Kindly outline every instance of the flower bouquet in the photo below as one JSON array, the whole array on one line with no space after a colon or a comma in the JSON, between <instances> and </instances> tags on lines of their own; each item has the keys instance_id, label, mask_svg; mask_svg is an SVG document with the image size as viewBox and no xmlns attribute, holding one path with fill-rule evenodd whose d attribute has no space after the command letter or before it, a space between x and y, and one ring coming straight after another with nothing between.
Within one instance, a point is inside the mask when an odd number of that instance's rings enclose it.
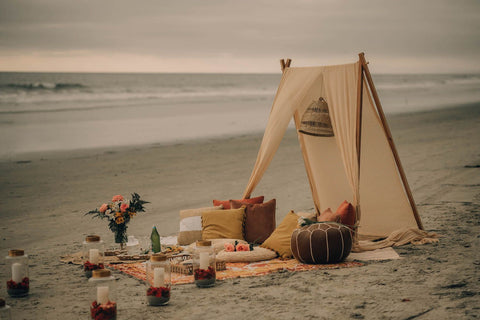
<instances>
[{"instance_id":1,"label":"flower bouquet","mask_svg":"<svg viewBox=\"0 0 480 320\"><path fill-rule=\"evenodd\" d=\"M104 203L97 209L89 211L84 215L93 215L93 218L108 219L108 228L114 233L115 239L115 243L120 243L123 250L124 244L127 240L127 225L137 212L144 212L144 204L149 203L149 202L140 199L140 195L133 193L131 199L132 200L125 200L123 196L119 195L115 195L112 199L110 203Z\"/></svg>"}]
</instances>

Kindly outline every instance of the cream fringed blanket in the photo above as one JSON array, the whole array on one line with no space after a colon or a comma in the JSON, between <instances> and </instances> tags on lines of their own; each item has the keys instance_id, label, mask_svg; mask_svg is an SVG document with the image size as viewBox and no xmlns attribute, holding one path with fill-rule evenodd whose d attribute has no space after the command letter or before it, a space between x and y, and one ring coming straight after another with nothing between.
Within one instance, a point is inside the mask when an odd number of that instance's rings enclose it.
<instances>
[{"instance_id":1,"label":"cream fringed blanket","mask_svg":"<svg viewBox=\"0 0 480 320\"><path fill-rule=\"evenodd\" d=\"M357 252L368 251L382 248L391 247L395 247L411 243L416 245L432 243L437 243L439 240L437 234L433 232L429 232L415 228L404 228L395 231L391 233L388 237L382 240L378 241L373 241L361 240L353 247L352 252Z\"/></svg>"}]
</instances>

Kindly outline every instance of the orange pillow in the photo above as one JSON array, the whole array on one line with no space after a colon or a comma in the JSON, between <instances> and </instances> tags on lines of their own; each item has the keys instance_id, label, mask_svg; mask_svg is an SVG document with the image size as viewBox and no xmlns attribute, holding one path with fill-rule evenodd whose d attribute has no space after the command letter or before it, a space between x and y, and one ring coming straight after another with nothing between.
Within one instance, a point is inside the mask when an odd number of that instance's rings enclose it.
<instances>
[{"instance_id":1,"label":"orange pillow","mask_svg":"<svg viewBox=\"0 0 480 320\"><path fill-rule=\"evenodd\" d=\"M346 201L344 201L339 207L336 212L335 214L339 217L340 223L346 225L350 227L353 227L355 223L355 216L356 214L355 209L352 204Z\"/></svg>"},{"instance_id":2,"label":"orange pillow","mask_svg":"<svg viewBox=\"0 0 480 320\"><path fill-rule=\"evenodd\" d=\"M243 204L259 204L263 203L264 199L264 196L258 196L260 197L256 197L248 199L234 200L240 202ZM214 207L215 206L223 205L223 208L226 209L231 209L230 204L230 200L224 200L226 201L218 200L213 200Z\"/></svg>"},{"instance_id":3,"label":"orange pillow","mask_svg":"<svg viewBox=\"0 0 480 320\"><path fill-rule=\"evenodd\" d=\"M353 227L355 223L355 216L356 214L353 205L346 201L344 201L338 208L334 214L329 207L317 217L317 221L322 222L337 222L345 225L351 227Z\"/></svg>"}]
</instances>

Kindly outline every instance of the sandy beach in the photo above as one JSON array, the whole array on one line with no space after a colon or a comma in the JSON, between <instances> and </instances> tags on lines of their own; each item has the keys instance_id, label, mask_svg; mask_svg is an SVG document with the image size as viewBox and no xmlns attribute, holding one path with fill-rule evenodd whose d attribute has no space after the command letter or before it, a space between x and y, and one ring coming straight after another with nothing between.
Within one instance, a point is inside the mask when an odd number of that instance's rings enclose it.
<instances>
[{"instance_id":1,"label":"sandy beach","mask_svg":"<svg viewBox=\"0 0 480 320\"><path fill-rule=\"evenodd\" d=\"M119 319L477 319L480 315L480 130L480 104L471 104L466 106L427 112L387 116L404 167L425 228L442 236L439 243L421 246L407 245L396 249L402 258L398 260L366 263L363 267L325 271L285 272L259 277L220 281L212 289L198 289L192 284L174 286L169 306L158 308L146 306L144 282L116 271ZM115 194L127 195L136 192L151 203L129 225L128 233L140 237L149 235L152 226L156 225L162 236L177 234L179 225L178 212L182 209L210 206L212 199L227 199L240 197L250 175L262 136L258 133L222 139L198 140L175 144L26 154L0 162L0 222L0 278L6 279L5 257L11 248L24 248L30 257L31 293L27 298L5 298L16 319L87 319L89 307L89 287L80 267L61 263L60 256L79 251L84 237L89 234L99 234L109 245L113 245L113 237L105 221L93 220L84 213L98 206ZM313 204L295 132L289 130L255 194L277 199L277 223L292 209L299 211L312 210ZM6 296L4 279L2 280L0 296Z\"/></svg>"}]
</instances>

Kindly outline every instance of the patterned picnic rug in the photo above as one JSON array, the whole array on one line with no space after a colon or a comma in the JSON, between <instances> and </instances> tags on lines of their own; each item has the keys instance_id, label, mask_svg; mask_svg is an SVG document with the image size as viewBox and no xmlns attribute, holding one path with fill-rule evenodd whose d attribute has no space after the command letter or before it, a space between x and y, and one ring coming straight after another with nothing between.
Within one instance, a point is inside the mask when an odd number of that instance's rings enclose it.
<instances>
[{"instance_id":1,"label":"patterned picnic rug","mask_svg":"<svg viewBox=\"0 0 480 320\"><path fill-rule=\"evenodd\" d=\"M303 271L328 269L349 268L362 266L364 263L353 261L334 264L315 265L303 264L294 259L286 260L281 260L277 258L272 260L250 263L226 263L226 270L218 271L216 275L217 280L236 278L250 277L266 275L272 273L286 270L289 271ZM146 280L145 267L145 263L122 264L110 264L109 267L119 270L136 278L142 280ZM178 273L172 273L172 284L185 284L194 282L193 275L186 275Z\"/></svg>"}]
</instances>

